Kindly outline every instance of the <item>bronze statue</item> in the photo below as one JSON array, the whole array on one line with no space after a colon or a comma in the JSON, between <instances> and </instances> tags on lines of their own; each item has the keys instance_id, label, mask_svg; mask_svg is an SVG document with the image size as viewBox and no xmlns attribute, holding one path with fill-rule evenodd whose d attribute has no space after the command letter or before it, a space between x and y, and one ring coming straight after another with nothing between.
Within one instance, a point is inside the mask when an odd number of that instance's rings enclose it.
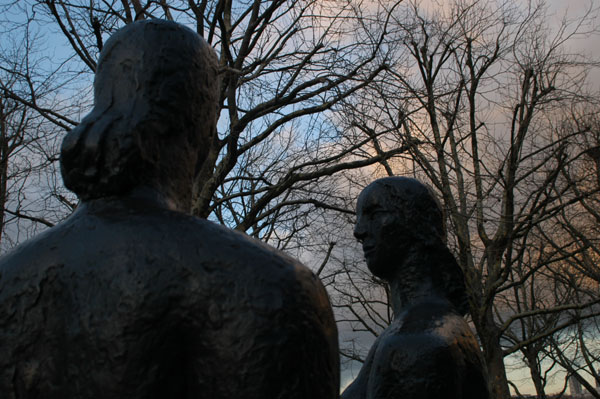
<instances>
[{"instance_id":1,"label":"bronze statue","mask_svg":"<svg viewBox=\"0 0 600 399\"><path fill-rule=\"evenodd\" d=\"M489 399L489 391L485 367L477 341L463 317L468 308L462 272L453 256L445 245L445 232L441 208L430 189L412 178L390 177L377 180L365 188L359 197L357 205L357 219L354 234L362 244L367 265L371 272L389 283L394 319L374 343L356 379L342 394L342 399L440 399Z\"/></svg>"},{"instance_id":2,"label":"bronze statue","mask_svg":"<svg viewBox=\"0 0 600 399\"><path fill-rule=\"evenodd\" d=\"M113 35L102 50L96 74L94 110L64 139L61 158L64 181L81 198L81 205L66 221L18 247L0 261L0 395L3 399L22 398L212 398L299 398L337 398L339 377L336 328L326 292L315 275L296 261L251 238L189 214L192 179L205 158L216 131L216 110L219 92L216 55L196 33L174 22L151 20L130 24Z\"/></svg>"}]
</instances>

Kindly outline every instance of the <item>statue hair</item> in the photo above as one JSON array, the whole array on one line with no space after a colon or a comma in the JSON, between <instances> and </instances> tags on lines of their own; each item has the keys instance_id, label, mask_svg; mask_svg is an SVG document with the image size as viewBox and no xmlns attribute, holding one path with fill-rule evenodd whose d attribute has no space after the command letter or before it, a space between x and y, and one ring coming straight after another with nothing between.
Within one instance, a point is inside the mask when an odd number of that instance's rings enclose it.
<instances>
[{"instance_id":1,"label":"statue hair","mask_svg":"<svg viewBox=\"0 0 600 399\"><path fill-rule=\"evenodd\" d=\"M145 20L132 23L117 31L106 43L100 55L94 83L94 107L81 123L67 134L61 147L61 170L66 187L72 190L83 200L124 194L138 186L147 186L153 188L174 200L180 207L189 209L194 175L204 160L216 132L216 113L219 90L217 75L217 59L215 53L197 33L177 23L160 20Z\"/></svg>"}]
</instances>

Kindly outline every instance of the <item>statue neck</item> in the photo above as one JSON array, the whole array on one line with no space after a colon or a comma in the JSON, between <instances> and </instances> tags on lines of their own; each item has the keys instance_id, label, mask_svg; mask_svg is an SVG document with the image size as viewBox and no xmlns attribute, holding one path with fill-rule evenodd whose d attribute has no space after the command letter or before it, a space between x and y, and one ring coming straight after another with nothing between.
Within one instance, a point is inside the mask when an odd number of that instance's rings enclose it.
<instances>
[{"instance_id":1,"label":"statue neck","mask_svg":"<svg viewBox=\"0 0 600 399\"><path fill-rule=\"evenodd\" d=\"M183 211L177 205L177 203L166 195L155 189L148 186L139 186L124 194L116 196L103 197L87 201L84 203L92 209L118 203L118 204L133 208L156 209L165 209L177 211Z\"/></svg>"},{"instance_id":2,"label":"statue neck","mask_svg":"<svg viewBox=\"0 0 600 399\"><path fill-rule=\"evenodd\" d=\"M432 280L432 261L425 251L414 249L403 259L397 267L395 275L387 281L390 287L391 305L395 317L398 317L401 312L408 307L436 295Z\"/></svg>"},{"instance_id":3,"label":"statue neck","mask_svg":"<svg viewBox=\"0 0 600 399\"><path fill-rule=\"evenodd\" d=\"M172 210L177 210L182 211L178 206L177 202L168 196L161 192L153 188L147 186L135 187L129 194L128 192L127 198L132 200L139 201L145 203L149 205L154 205L158 207L167 209Z\"/></svg>"}]
</instances>

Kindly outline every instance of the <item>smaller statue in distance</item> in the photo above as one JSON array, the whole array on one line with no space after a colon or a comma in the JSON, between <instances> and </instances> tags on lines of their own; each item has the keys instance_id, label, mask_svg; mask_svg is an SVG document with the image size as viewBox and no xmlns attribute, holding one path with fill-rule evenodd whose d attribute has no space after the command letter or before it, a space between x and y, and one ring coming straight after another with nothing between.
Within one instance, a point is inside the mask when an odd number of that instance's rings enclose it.
<instances>
[{"instance_id":1,"label":"smaller statue in distance","mask_svg":"<svg viewBox=\"0 0 600 399\"><path fill-rule=\"evenodd\" d=\"M362 244L367 265L372 274L389 282L394 319L373 344L358 376L342 395L342 399L486 399L490 397L486 370L478 344L463 315L467 313L468 307L462 271L445 244L445 232L441 207L430 189L413 178L389 177L374 181L361 192L357 204L357 219L354 234Z\"/></svg>"}]
</instances>

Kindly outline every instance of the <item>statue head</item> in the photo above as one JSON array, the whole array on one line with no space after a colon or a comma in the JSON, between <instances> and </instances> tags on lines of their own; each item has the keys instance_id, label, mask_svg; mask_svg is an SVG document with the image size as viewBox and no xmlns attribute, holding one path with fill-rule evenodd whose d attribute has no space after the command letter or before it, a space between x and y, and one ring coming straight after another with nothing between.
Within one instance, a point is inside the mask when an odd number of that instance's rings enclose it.
<instances>
[{"instance_id":1,"label":"statue head","mask_svg":"<svg viewBox=\"0 0 600 399\"><path fill-rule=\"evenodd\" d=\"M160 20L146 20L129 24L115 33L106 43L100 55L94 83L94 109L65 137L61 150L61 168L65 185L83 200L122 195L138 187L150 187L163 195L180 210L189 210L194 175L204 161L216 131L218 91L217 60L213 50L193 31L177 23Z\"/></svg>"},{"instance_id":2,"label":"statue head","mask_svg":"<svg viewBox=\"0 0 600 399\"><path fill-rule=\"evenodd\" d=\"M432 190L427 186L412 178L400 177L389 177L375 180L361 192L357 204L357 219L354 235L362 244L366 262L369 269L375 276L391 281L396 275L398 270L409 257L422 257L424 262L422 267L431 267L435 270L425 270L431 275L434 285L440 288L460 311L466 312L466 300L463 275L454 257L447 248L443 212L440 204Z\"/></svg>"}]
</instances>

